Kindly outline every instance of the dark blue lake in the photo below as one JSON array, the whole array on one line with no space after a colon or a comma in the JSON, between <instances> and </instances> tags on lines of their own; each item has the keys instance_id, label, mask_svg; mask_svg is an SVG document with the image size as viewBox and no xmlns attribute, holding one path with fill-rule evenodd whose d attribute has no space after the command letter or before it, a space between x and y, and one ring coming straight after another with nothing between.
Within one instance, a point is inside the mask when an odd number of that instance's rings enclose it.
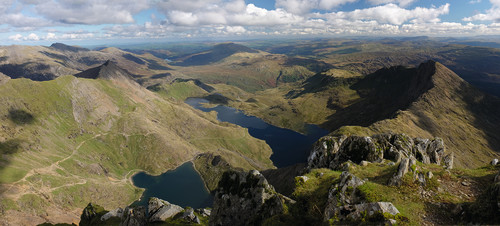
<instances>
[{"instance_id":1,"label":"dark blue lake","mask_svg":"<svg viewBox=\"0 0 500 226\"><path fill-rule=\"evenodd\" d=\"M267 123L261 119L253 116L249 116L240 111L233 108L222 105L218 105L212 108L207 108L203 107L203 103L208 103L207 99L197 98L189 98L184 102L195 108L206 112L213 111L218 112L217 117L219 121L229 122L243 127L248 128L249 134L254 137L266 141L273 151L271 159L276 167L280 168L300 163L306 162L309 153L309 149L312 144L320 138L328 134L328 131L321 128L315 125L307 124L306 127L306 134L302 134L291 130L277 127Z\"/></svg>"},{"instance_id":2,"label":"dark blue lake","mask_svg":"<svg viewBox=\"0 0 500 226\"><path fill-rule=\"evenodd\" d=\"M213 198L205 187L200 175L196 172L192 163L191 162L187 162L175 169L164 173L158 176L152 176L142 172L136 174L131 178L136 187L145 188L145 190L140 200L136 201L133 205L140 205L147 206L147 203L150 197L156 197L177 205L184 207L189 206L195 208L212 207Z\"/></svg>"},{"instance_id":3,"label":"dark blue lake","mask_svg":"<svg viewBox=\"0 0 500 226\"><path fill-rule=\"evenodd\" d=\"M281 128L271 125L256 117L246 115L242 112L233 108L221 105L211 108L207 108L203 107L203 103L208 103L207 100L200 98L188 98L185 102L195 108L206 112L213 111L217 112L218 120L235 124L247 128L251 136L266 141L273 151L271 158L275 166L279 168L289 166L298 163L306 162L310 146L321 137L329 133L327 131L315 125L306 125L307 134L303 134L287 129ZM132 178L134 185L146 189L141 199L133 204L146 206L150 197L156 197L183 207L188 206L195 208L200 208L212 206L213 198L206 188L200 176L195 170L192 163L189 162L182 165L174 170L168 171L158 176L152 176L142 172L135 175Z\"/></svg>"}]
</instances>

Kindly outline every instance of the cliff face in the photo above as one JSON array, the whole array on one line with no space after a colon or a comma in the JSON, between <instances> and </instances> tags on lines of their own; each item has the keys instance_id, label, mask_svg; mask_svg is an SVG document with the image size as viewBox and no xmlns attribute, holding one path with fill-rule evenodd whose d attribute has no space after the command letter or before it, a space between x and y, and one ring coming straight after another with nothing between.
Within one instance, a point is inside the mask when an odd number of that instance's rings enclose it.
<instances>
[{"instance_id":1,"label":"cliff face","mask_svg":"<svg viewBox=\"0 0 500 226\"><path fill-rule=\"evenodd\" d=\"M229 171L225 173L219 183L218 189L216 191L212 213L210 217L210 225L260 225L266 219L275 215L283 214L284 210L284 200L267 181L262 174L254 170L249 172L243 172Z\"/></svg>"}]
</instances>

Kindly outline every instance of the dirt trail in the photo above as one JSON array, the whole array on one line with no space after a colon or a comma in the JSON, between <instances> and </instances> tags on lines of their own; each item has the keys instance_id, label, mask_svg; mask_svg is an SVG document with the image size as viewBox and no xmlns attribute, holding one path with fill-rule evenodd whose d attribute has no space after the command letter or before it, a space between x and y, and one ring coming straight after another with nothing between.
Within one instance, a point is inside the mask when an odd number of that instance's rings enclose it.
<instances>
[{"instance_id":1,"label":"dirt trail","mask_svg":"<svg viewBox=\"0 0 500 226\"><path fill-rule=\"evenodd\" d=\"M29 191L36 187L29 181L26 179L36 174L49 175L59 175L56 171L57 169L64 170L59 164L73 157L84 144L89 141L108 134L109 133L102 133L94 136L79 143L70 155L51 164L51 165L44 167L31 169L24 177L13 183L6 185L10 187L5 191L4 195L14 200L17 200L21 197L26 194L33 193L46 194L51 192L59 188L71 186L79 184L83 184L87 183L87 180L76 175L72 175L72 177L79 179L79 182L75 182L69 183L53 188L49 188L42 185L39 190L35 192ZM29 185L20 185L23 183L27 183ZM14 189L14 191L11 190Z\"/></svg>"}]
</instances>

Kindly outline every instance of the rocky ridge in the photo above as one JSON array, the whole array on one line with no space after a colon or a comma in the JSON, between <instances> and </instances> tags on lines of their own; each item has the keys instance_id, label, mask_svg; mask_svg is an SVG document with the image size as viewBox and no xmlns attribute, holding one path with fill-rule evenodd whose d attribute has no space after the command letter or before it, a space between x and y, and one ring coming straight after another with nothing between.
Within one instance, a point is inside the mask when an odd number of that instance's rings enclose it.
<instances>
[{"instance_id":1,"label":"rocky ridge","mask_svg":"<svg viewBox=\"0 0 500 226\"><path fill-rule=\"evenodd\" d=\"M452 168L453 160L453 153L446 154L446 149L442 139L436 137L432 140L419 138L412 138L404 134L380 134L369 137L367 136L326 136L321 138L314 144L309 156L308 161L307 169L322 168L328 168L336 170L342 169L346 162L350 161L359 165L362 161L375 162L380 162L386 159L396 162L400 162L404 158L413 158L425 164L443 164L448 168Z\"/></svg>"}]
</instances>

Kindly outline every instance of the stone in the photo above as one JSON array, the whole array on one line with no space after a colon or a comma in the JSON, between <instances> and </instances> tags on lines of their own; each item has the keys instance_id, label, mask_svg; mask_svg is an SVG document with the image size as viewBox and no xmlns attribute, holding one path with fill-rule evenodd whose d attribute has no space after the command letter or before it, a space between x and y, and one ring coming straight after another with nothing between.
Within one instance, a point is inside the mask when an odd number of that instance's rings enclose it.
<instances>
[{"instance_id":1,"label":"stone","mask_svg":"<svg viewBox=\"0 0 500 226\"><path fill-rule=\"evenodd\" d=\"M202 208L204 209L197 209L196 211L200 214L205 217L209 217L211 214L211 210L206 208Z\"/></svg>"},{"instance_id":2,"label":"stone","mask_svg":"<svg viewBox=\"0 0 500 226\"><path fill-rule=\"evenodd\" d=\"M493 166L496 166L498 164L499 160L497 159L493 159L490 164Z\"/></svg>"},{"instance_id":3,"label":"stone","mask_svg":"<svg viewBox=\"0 0 500 226\"><path fill-rule=\"evenodd\" d=\"M306 176L298 176L297 179L299 182L304 183L308 181L310 179Z\"/></svg>"},{"instance_id":4,"label":"stone","mask_svg":"<svg viewBox=\"0 0 500 226\"><path fill-rule=\"evenodd\" d=\"M346 136L334 137L326 136L321 138L314 144L312 149L308 158L308 169L321 168L328 168L330 163L333 159L338 151L343 141L345 140Z\"/></svg>"},{"instance_id":5,"label":"stone","mask_svg":"<svg viewBox=\"0 0 500 226\"><path fill-rule=\"evenodd\" d=\"M100 218L101 221L105 221L113 217L119 218L121 219L123 215L123 210L122 208L119 208L112 210L105 214Z\"/></svg>"},{"instance_id":6,"label":"stone","mask_svg":"<svg viewBox=\"0 0 500 226\"><path fill-rule=\"evenodd\" d=\"M430 171L429 171L426 176L428 177L426 178L432 179L433 177L433 173Z\"/></svg>"},{"instance_id":7,"label":"stone","mask_svg":"<svg viewBox=\"0 0 500 226\"><path fill-rule=\"evenodd\" d=\"M445 150L445 148L443 140L440 138L435 138L435 139L431 141L427 150L427 154L428 154L430 158L430 162L436 164L440 165L441 164L441 160L444 154Z\"/></svg>"},{"instance_id":8,"label":"stone","mask_svg":"<svg viewBox=\"0 0 500 226\"><path fill-rule=\"evenodd\" d=\"M123 212L122 220L121 221L120 226L142 226L147 224L146 217L146 211L145 207L141 206L137 206L139 207L126 207Z\"/></svg>"},{"instance_id":9,"label":"stone","mask_svg":"<svg viewBox=\"0 0 500 226\"><path fill-rule=\"evenodd\" d=\"M307 169L310 170L316 168L327 168L344 171L346 170L344 163L349 161L364 166L370 162L381 162L385 159L398 162L405 158L415 159L425 164L444 164L446 169L452 169L454 157L453 153L445 155L446 150L443 140L437 137L432 140L420 138L412 138L405 134L378 134L371 137L357 136L342 136L338 137L328 136L323 137L314 144L309 156Z\"/></svg>"},{"instance_id":10,"label":"stone","mask_svg":"<svg viewBox=\"0 0 500 226\"><path fill-rule=\"evenodd\" d=\"M372 223L385 224L385 222L392 218L386 219L386 215L392 215L393 217L400 213L397 209L392 203L388 202L375 202L371 203L366 203L351 205L347 205L339 207L337 212L333 215L337 218L334 220L340 223L340 224L344 224L341 222L349 222L353 223L360 222L368 222ZM382 222L376 222L380 220ZM379 218L382 217L382 219Z\"/></svg>"},{"instance_id":11,"label":"stone","mask_svg":"<svg viewBox=\"0 0 500 226\"><path fill-rule=\"evenodd\" d=\"M495 183L500 182L500 170L495 177L494 181Z\"/></svg>"},{"instance_id":12,"label":"stone","mask_svg":"<svg viewBox=\"0 0 500 226\"><path fill-rule=\"evenodd\" d=\"M96 223L96 221L97 221L101 220L98 218L100 212L104 211L104 210L101 206L90 203L84 208L84 209L82 212L79 225L92 225Z\"/></svg>"},{"instance_id":13,"label":"stone","mask_svg":"<svg viewBox=\"0 0 500 226\"><path fill-rule=\"evenodd\" d=\"M470 186L471 184L472 183L465 181L463 181L460 183L464 186Z\"/></svg>"},{"instance_id":14,"label":"stone","mask_svg":"<svg viewBox=\"0 0 500 226\"><path fill-rule=\"evenodd\" d=\"M148 211L149 217L148 221L151 222L165 221L167 219L176 215L184 210L182 207L172 204L167 201L162 200L154 197L152 197L148 202Z\"/></svg>"},{"instance_id":15,"label":"stone","mask_svg":"<svg viewBox=\"0 0 500 226\"><path fill-rule=\"evenodd\" d=\"M324 212L324 216L325 220L332 218L339 210L339 206L349 205L350 204L354 204L360 201L360 197L357 197L356 192L357 187L365 183L366 182L346 171L343 171L340 177L340 182L332 186L329 191L327 205Z\"/></svg>"},{"instance_id":16,"label":"stone","mask_svg":"<svg viewBox=\"0 0 500 226\"><path fill-rule=\"evenodd\" d=\"M397 171L391 178L388 182L388 185L393 186L400 186L402 183L402 179L403 177L408 171L411 167L410 162L411 161L409 158L406 158L402 159L398 167L398 169Z\"/></svg>"},{"instance_id":17,"label":"stone","mask_svg":"<svg viewBox=\"0 0 500 226\"><path fill-rule=\"evenodd\" d=\"M210 215L209 225L260 225L266 219L275 215L282 214L284 211L283 201L281 197L267 181L262 174L255 170L248 172L228 171L223 174L215 193L213 208Z\"/></svg>"},{"instance_id":18,"label":"stone","mask_svg":"<svg viewBox=\"0 0 500 226\"><path fill-rule=\"evenodd\" d=\"M194 210L191 208L187 208L184 213L183 212L182 218L191 223L201 224L200 223L200 221L198 217L194 214Z\"/></svg>"},{"instance_id":19,"label":"stone","mask_svg":"<svg viewBox=\"0 0 500 226\"><path fill-rule=\"evenodd\" d=\"M451 153L447 155L446 155L443 160L444 164L444 168L449 170L453 169L454 159L454 155L455 154Z\"/></svg>"}]
</instances>

